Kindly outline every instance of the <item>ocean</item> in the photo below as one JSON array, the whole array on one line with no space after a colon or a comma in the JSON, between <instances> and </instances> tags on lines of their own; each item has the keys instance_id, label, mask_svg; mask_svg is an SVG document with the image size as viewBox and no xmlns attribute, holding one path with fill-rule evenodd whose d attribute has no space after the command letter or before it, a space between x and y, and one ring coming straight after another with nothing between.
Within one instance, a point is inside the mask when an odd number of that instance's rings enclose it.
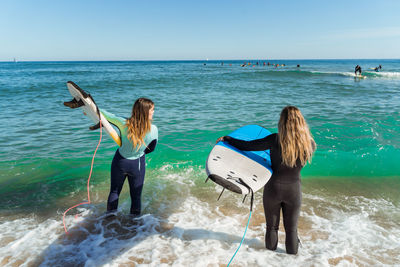
<instances>
[{"instance_id":1,"label":"ocean","mask_svg":"<svg viewBox=\"0 0 400 267\"><path fill-rule=\"evenodd\" d=\"M0 215L0 266L226 266L239 245L249 217L249 197L242 204L242 196L228 191L217 201L222 188L211 181L206 182L205 161L217 138L247 124L258 124L276 133L280 110L287 105L295 105L301 110L309 125L318 147L312 161L302 171L303 201L298 230L302 245L297 256L285 254L284 231L281 221L278 249L274 252L265 249L264 240L266 226L262 203L262 190L256 193L252 217L243 243L230 266L398 266L400 257L400 60L239 60L235 61L133 61L107 62L0 62ZM110 165L117 146L107 134L103 132L100 146L95 157L90 184L91 203L70 210L64 218L69 234L64 233L63 214L70 206L87 201L87 184L92 158L100 137L100 130L90 131L91 121L83 115L80 109L72 110L64 106L62 102L72 100L66 86L66 81L73 81L92 95L99 107L120 116L129 117L132 106L137 97L147 97L155 102L154 124L159 128L159 142L156 151L146 156L147 169L142 199L143 215L139 218L129 217L130 198L127 181L122 192L117 218L111 219L105 217L106 204L110 183ZM363 69L364 79L354 78L354 68L358 63ZM380 64L382 68L378 73L373 68Z\"/></svg>"}]
</instances>

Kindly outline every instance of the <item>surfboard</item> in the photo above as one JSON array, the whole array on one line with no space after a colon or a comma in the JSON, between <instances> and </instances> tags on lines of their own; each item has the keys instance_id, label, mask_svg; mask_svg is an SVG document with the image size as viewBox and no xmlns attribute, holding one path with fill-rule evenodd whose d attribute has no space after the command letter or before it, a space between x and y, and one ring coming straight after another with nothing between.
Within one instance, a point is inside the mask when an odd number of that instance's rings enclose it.
<instances>
[{"instance_id":1,"label":"surfboard","mask_svg":"<svg viewBox=\"0 0 400 267\"><path fill-rule=\"evenodd\" d=\"M100 119L102 126L105 130L116 143L121 147L121 140L116 130L112 126L104 117L100 112L94 100L91 95L87 93L77 85L73 82L69 81L67 83L67 87L73 99L63 104L71 108L76 108L80 107L83 110L84 114L88 116L95 124L95 125L89 128L92 130L97 129L99 126Z\"/></svg>"},{"instance_id":2,"label":"surfboard","mask_svg":"<svg viewBox=\"0 0 400 267\"><path fill-rule=\"evenodd\" d=\"M367 77L363 75L354 75L354 78L363 79L365 79Z\"/></svg>"},{"instance_id":3,"label":"surfboard","mask_svg":"<svg viewBox=\"0 0 400 267\"><path fill-rule=\"evenodd\" d=\"M208 156L206 164L206 172L209 179L227 189L236 193L246 195L251 192L255 192L262 188L268 181L272 174L270 154L270 150L262 151L241 151L225 142L220 141L216 144L211 151ZM228 135L234 138L248 141L262 138L271 134L268 130L258 125L249 125L239 128Z\"/></svg>"}]
</instances>

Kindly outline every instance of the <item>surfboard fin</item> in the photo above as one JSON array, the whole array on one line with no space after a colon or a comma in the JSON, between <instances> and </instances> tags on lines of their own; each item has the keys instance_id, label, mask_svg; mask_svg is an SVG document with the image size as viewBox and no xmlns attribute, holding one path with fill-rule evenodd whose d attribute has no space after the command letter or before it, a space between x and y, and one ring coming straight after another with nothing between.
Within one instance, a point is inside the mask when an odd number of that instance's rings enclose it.
<instances>
[{"instance_id":1,"label":"surfboard fin","mask_svg":"<svg viewBox=\"0 0 400 267\"><path fill-rule=\"evenodd\" d=\"M254 210L253 209L254 197L254 193L251 187L244 182L240 177L239 179L245 187L246 186L249 190L249 191L251 194L250 207L250 211ZM245 200L247 196L247 193L244 197L242 204L243 203L244 203Z\"/></svg>"},{"instance_id":2,"label":"surfboard fin","mask_svg":"<svg viewBox=\"0 0 400 267\"><path fill-rule=\"evenodd\" d=\"M252 189L250 189L251 193L251 198L250 211L254 210L253 209L254 197L254 193Z\"/></svg>"},{"instance_id":3,"label":"surfboard fin","mask_svg":"<svg viewBox=\"0 0 400 267\"><path fill-rule=\"evenodd\" d=\"M250 211L252 211L253 207L254 198L254 194L252 190L250 188L251 196ZM247 196L247 194L246 194L243 199L242 203L244 203Z\"/></svg>"},{"instance_id":4,"label":"surfboard fin","mask_svg":"<svg viewBox=\"0 0 400 267\"><path fill-rule=\"evenodd\" d=\"M225 189L225 187L224 187L219 196L217 200L218 201L222 195Z\"/></svg>"},{"instance_id":5,"label":"surfboard fin","mask_svg":"<svg viewBox=\"0 0 400 267\"><path fill-rule=\"evenodd\" d=\"M80 99L78 102L74 97L71 101L65 102L63 104L68 107L73 109L78 108L82 106L84 106L84 104L82 100Z\"/></svg>"},{"instance_id":6,"label":"surfboard fin","mask_svg":"<svg viewBox=\"0 0 400 267\"><path fill-rule=\"evenodd\" d=\"M96 130L100 128L100 122L94 125L89 127L90 130Z\"/></svg>"}]
</instances>

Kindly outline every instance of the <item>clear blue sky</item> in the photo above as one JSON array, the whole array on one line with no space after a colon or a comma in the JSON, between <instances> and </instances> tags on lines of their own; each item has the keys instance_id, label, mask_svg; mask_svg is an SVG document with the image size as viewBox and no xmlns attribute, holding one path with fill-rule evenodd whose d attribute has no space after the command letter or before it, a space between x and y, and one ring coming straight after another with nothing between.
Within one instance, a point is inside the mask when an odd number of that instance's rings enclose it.
<instances>
[{"instance_id":1,"label":"clear blue sky","mask_svg":"<svg viewBox=\"0 0 400 267\"><path fill-rule=\"evenodd\" d=\"M315 0L278 1L273 0L140 0L11 0L0 0L0 61L19 60L135 60L234 59L314 59L337 58L400 58L400 1L396 0L333 1Z\"/></svg>"}]
</instances>

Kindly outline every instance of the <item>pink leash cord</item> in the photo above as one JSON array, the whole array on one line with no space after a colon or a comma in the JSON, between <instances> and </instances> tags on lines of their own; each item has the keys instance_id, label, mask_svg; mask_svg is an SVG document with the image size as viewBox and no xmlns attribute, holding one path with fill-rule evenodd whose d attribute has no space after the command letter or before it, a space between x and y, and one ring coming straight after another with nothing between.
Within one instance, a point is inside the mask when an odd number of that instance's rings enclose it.
<instances>
[{"instance_id":1,"label":"pink leash cord","mask_svg":"<svg viewBox=\"0 0 400 267\"><path fill-rule=\"evenodd\" d=\"M100 145L102 138L102 127L101 120L99 120L100 126L100 136L99 141L93 155L92 159L90 173L87 182L87 187L88 201L77 204L67 209L63 214L63 222L65 233L68 234L68 233L65 222L65 217L67 212L72 209L81 205L88 204L90 204L91 203L90 198L90 189L89 191L90 181L91 177L94 163L95 156L98 149Z\"/></svg>"}]
</instances>

